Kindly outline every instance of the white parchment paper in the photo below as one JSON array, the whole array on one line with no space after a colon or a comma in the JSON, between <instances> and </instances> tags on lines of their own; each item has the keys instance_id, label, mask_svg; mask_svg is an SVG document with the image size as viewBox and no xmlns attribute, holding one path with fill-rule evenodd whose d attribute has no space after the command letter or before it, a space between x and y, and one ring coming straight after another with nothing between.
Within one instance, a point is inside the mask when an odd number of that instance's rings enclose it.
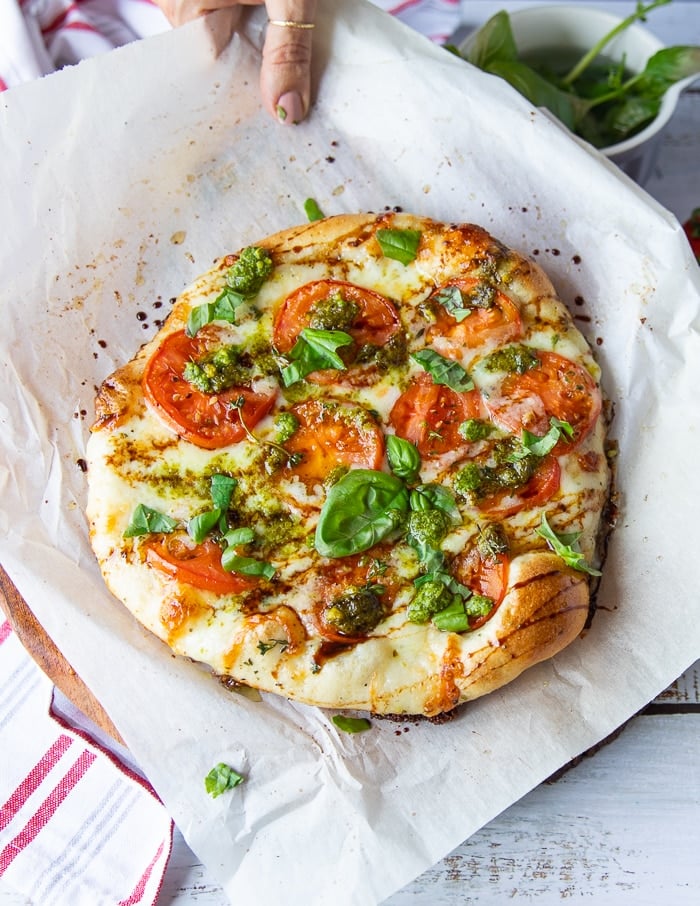
<instances>
[{"instance_id":1,"label":"white parchment paper","mask_svg":"<svg viewBox=\"0 0 700 906\"><path fill-rule=\"evenodd\" d=\"M0 96L3 155L0 190L3 235L0 252L0 558L41 622L105 707L187 838L235 902L369 905L389 896L567 761L604 737L652 699L700 655L700 557L697 387L700 383L700 275L675 219L595 153L579 145L502 83L471 68L368 5L344 0L325 6L315 36L317 105L308 123L283 129L260 110L257 92L259 18L217 57L206 22L150 39ZM599 354L608 395L615 401L620 509L592 629L562 654L464 710L449 724L374 721L371 731L353 737L337 732L326 713L267 696L257 703L223 690L201 667L172 657L163 645L145 633L105 590L88 543L85 519L86 477L81 467L96 385L152 335L174 296L219 256L304 219L302 204L311 195L327 214L399 207L439 219L475 221L543 264ZM220 760L244 773L247 782L214 801L204 792L203 777Z\"/></svg>"}]
</instances>

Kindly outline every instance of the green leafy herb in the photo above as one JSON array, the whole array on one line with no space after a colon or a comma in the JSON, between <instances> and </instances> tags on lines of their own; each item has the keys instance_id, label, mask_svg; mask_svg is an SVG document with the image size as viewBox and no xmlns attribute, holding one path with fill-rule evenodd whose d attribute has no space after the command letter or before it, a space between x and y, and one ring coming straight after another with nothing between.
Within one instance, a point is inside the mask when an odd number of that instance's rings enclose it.
<instances>
[{"instance_id":1,"label":"green leafy herb","mask_svg":"<svg viewBox=\"0 0 700 906\"><path fill-rule=\"evenodd\" d=\"M188 521L186 527L188 533L195 543L202 543L206 537L214 528L220 524L222 514L221 510L217 508L198 515Z\"/></svg>"},{"instance_id":2,"label":"green leafy herb","mask_svg":"<svg viewBox=\"0 0 700 906\"><path fill-rule=\"evenodd\" d=\"M214 321L224 321L235 324L236 317L235 312L239 305L246 301L244 296L226 287L212 303L204 303L192 309L189 314L185 333L190 337L194 337L202 327Z\"/></svg>"},{"instance_id":3,"label":"green leafy herb","mask_svg":"<svg viewBox=\"0 0 700 906\"><path fill-rule=\"evenodd\" d=\"M454 525L461 525L462 519L453 494L448 488L438 484L421 484L411 491L410 500L410 506L413 511L432 509L438 509L447 515L450 522Z\"/></svg>"},{"instance_id":4,"label":"green leafy herb","mask_svg":"<svg viewBox=\"0 0 700 906\"><path fill-rule=\"evenodd\" d=\"M564 437L571 441L574 435L574 430L570 423L551 417L549 429L545 435L539 436L531 433L527 429L523 429L521 436L521 448L513 451L506 459L513 461L530 456L535 456L541 458L548 454L557 444L560 438Z\"/></svg>"},{"instance_id":5,"label":"green leafy herb","mask_svg":"<svg viewBox=\"0 0 700 906\"><path fill-rule=\"evenodd\" d=\"M309 221L312 222L324 219L324 215L314 198L307 198L304 203L304 211Z\"/></svg>"},{"instance_id":6,"label":"green leafy herb","mask_svg":"<svg viewBox=\"0 0 700 906\"><path fill-rule=\"evenodd\" d=\"M221 762L214 767L206 776L204 781L206 792L214 798L239 785L244 781L244 777L237 772L225 763Z\"/></svg>"},{"instance_id":7,"label":"green leafy herb","mask_svg":"<svg viewBox=\"0 0 700 906\"><path fill-rule=\"evenodd\" d=\"M275 568L271 563L254 558L238 555L235 551L234 547L230 546L223 550L221 560L222 565L225 570L242 575L253 577L263 577L269 580L272 579L275 573Z\"/></svg>"},{"instance_id":8,"label":"green leafy herb","mask_svg":"<svg viewBox=\"0 0 700 906\"><path fill-rule=\"evenodd\" d=\"M467 392L474 388L473 382L466 370L457 362L443 356L431 349L427 348L411 354L411 358L424 368L432 377L436 384L445 385L457 392Z\"/></svg>"},{"instance_id":9,"label":"green leafy herb","mask_svg":"<svg viewBox=\"0 0 700 906\"><path fill-rule=\"evenodd\" d=\"M281 374L284 383L287 387L301 380L314 371L328 369L337 369L344 370L346 366L336 349L353 344L353 338L343 331L335 330L321 330L310 328L304 328L301 332L294 346L289 354L290 363L282 369Z\"/></svg>"},{"instance_id":10,"label":"green leafy herb","mask_svg":"<svg viewBox=\"0 0 700 906\"><path fill-rule=\"evenodd\" d=\"M645 127L657 115L665 92L680 80L700 73L700 47L686 46L664 48L650 57L642 73L630 74L624 70L624 61L607 62L600 56L606 47L631 25L671 0L657 0L648 4L638 3L634 12L621 21L572 65L560 66L552 59L529 63L519 58L508 14L501 10L478 31L467 56L469 62L507 81L535 105L546 107L568 127L598 147L605 147L627 139Z\"/></svg>"},{"instance_id":11,"label":"green leafy herb","mask_svg":"<svg viewBox=\"0 0 700 906\"><path fill-rule=\"evenodd\" d=\"M353 734L365 731L371 728L371 722L366 718L354 718L342 715L334 715L331 720L337 728L344 732Z\"/></svg>"},{"instance_id":12,"label":"green leafy herb","mask_svg":"<svg viewBox=\"0 0 700 906\"><path fill-rule=\"evenodd\" d=\"M489 283L479 282L474 288L466 292L454 285L445 286L432 296L431 300L440 303L450 315L459 323L466 319L476 309L487 309L493 307L497 289Z\"/></svg>"},{"instance_id":13,"label":"green leafy herb","mask_svg":"<svg viewBox=\"0 0 700 906\"><path fill-rule=\"evenodd\" d=\"M234 546L251 543L255 538L255 533L253 529L249 527L240 527L238 528L232 529L225 534L223 539L228 546Z\"/></svg>"},{"instance_id":14,"label":"green leafy herb","mask_svg":"<svg viewBox=\"0 0 700 906\"><path fill-rule=\"evenodd\" d=\"M376 237L384 256L398 261L405 265L415 260L421 238L421 231L409 229L379 229L376 233Z\"/></svg>"},{"instance_id":15,"label":"green leafy herb","mask_svg":"<svg viewBox=\"0 0 700 906\"><path fill-rule=\"evenodd\" d=\"M152 533L171 533L176 529L179 523L175 520L159 511L143 504L138 504L134 510L128 525L122 536L126 538Z\"/></svg>"},{"instance_id":16,"label":"green leafy herb","mask_svg":"<svg viewBox=\"0 0 700 906\"><path fill-rule=\"evenodd\" d=\"M320 514L315 536L315 548L322 556L335 558L347 556L367 550L381 541L395 537L401 532L409 506L409 494L403 481L395 476L379 471L364 469L355 469L348 472L331 487Z\"/></svg>"},{"instance_id":17,"label":"green leafy herb","mask_svg":"<svg viewBox=\"0 0 700 906\"><path fill-rule=\"evenodd\" d=\"M283 653L289 645L289 642L285 639L270 639L266 641L260 640L257 645L259 652L264 655L278 646Z\"/></svg>"},{"instance_id":18,"label":"green leafy herb","mask_svg":"<svg viewBox=\"0 0 700 906\"><path fill-rule=\"evenodd\" d=\"M395 435L386 435L386 449L388 461L392 471L396 476L410 483L415 481L419 474L421 466L421 457L416 445Z\"/></svg>"},{"instance_id":19,"label":"green leafy herb","mask_svg":"<svg viewBox=\"0 0 700 906\"><path fill-rule=\"evenodd\" d=\"M222 511L226 511L230 505L233 491L238 483L236 479L222 473L217 473L212 475L210 489L213 505Z\"/></svg>"},{"instance_id":20,"label":"green leafy herb","mask_svg":"<svg viewBox=\"0 0 700 906\"><path fill-rule=\"evenodd\" d=\"M594 576L600 576L601 572L587 564L583 555L577 548L577 543L581 533L577 532L562 534L556 533L549 524L545 514L543 514L540 527L536 529L537 534L544 538L551 550L561 558L567 565L576 570L584 572Z\"/></svg>"}]
</instances>

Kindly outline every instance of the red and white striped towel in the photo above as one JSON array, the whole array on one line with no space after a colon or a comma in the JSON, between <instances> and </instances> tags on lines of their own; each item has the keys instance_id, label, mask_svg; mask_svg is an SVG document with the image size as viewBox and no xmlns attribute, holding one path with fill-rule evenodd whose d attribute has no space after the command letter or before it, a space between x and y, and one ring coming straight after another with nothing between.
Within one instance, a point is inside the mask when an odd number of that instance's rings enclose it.
<instances>
[{"instance_id":1,"label":"red and white striped towel","mask_svg":"<svg viewBox=\"0 0 700 906\"><path fill-rule=\"evenodd\" d=\"M52 685L24 650L7 622L0 623L0 883L25 895L30 902L47 906L66 904L73 906L140 906L156 903L172 844L172 821L147 784L77 732L49 716Z\"/></svg>"}]
</instances>

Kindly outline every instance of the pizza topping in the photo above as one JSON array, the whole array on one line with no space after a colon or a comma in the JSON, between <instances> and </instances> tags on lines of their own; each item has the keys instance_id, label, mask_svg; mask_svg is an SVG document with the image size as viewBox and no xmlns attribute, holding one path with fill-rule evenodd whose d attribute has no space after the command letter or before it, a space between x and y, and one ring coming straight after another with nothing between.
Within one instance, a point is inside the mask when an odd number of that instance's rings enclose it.
<instances>
[{"instance_id":1,"label":"pizza topping","mask_svg":"<svg viewBox=\"0 0 700 906\"><path fill-rule=\"evenodd\" d=\"M318 301L309 310L309 327L314 329L327 331L334 330L346 331L352 327L360 312L360 306L350 299L345 299L338 288L326 298Z\"/></svg>"},{"instance_id":2,"label":"pizza topping","mask_svg":"<svg viewBox=\"0 0 700 906\"><path fill-rule=\"evenodd\" d=\"M539 365L539 360L535 351L524 345L511 345L490 353L485 359L484 366L487 371L494 372L502 371L512 373L523 374L530 369L535 368Z\"/></svg>"},{"instance_id":3,"label":"pizza topping","mask_svg":"<svg viewBox=\"0 0 700 906\"><path fill-rule=\"evenodd\" d=\"M195 445L207 449L223 447L244 439L246 432L237 413L239 409L250 429L269 412L275 401L275 392L257 392L246 386L231 386L219 393L205 393L195 388L183 375L189 362L198 360L208 353L210 341L201 334L196 337L188 337L184 330L168 335L158 347L146 365L142 383L144 394L148 402L173 431Z\"/></svg>"},{"instance_id":4,"label":"pizza topping","mask_svg":"<svg viewBox=\"0 0 700 906\"><path fill-rule=\"evenodd\" d=\"M438 337L445 337L461 347L476 348L485 343L504 343L520 338L523 333L523 322L518 307L510 298L496 288L492 280L461 278L441 287L429 297L424 308L432 312L434 323L428 328L427 339L431 342Z\"/></svg>"},{"instance_id":5,"label":"pizza topping","mask_svg":"<svg viewBox=\"0 0 700 906\"><path fill-rule=\"evenodd\" d=\"M494 430L494 426L486 420L477 418L469 418L460 424L457 430L459 435L465 440L471 443L486 439Z\"/></svg>"},{"instance_id":6,"label":"pizza topping","mask_svg":"<svg viewBox=\"0 0 700 906\"><path fill-rule=\"evenodd\" d=\"M177 521L157 510L143 504L138 504L133 512L128 525L123 534L124 539L151 533L169 533L175 530L178 525Z\"/></svg>"},{"instance_id":7,"label":"pizza topping","mask_svg":"<svg viewBox=\"0 0 700 906\"><path fill-rule=\"evenodd\" d=\"M381 585L369 583L361 587L350 587L342 594L334 599L324 612L323 620L342 636L360 636L365 635L377 626L385 616L385 609L380 597L386 589Z\"/></svg>"},{"instance_id":8,"label":"pizza topping","mask_svg":"<svg viewBox=\"0 0 700 906\"><path fill-rule=\"evenodd\" d=\"M324 330L309 327L302 330L294 346L288 354L289 364L282 368L281 374L283 382L287 387L303 379L317 370L331 369L345 370L346 366L343 360L337 352L339 348L351 345L354 341L350 335L340 330Z\"/></svg>"},{"instance_id":9,"label":"pizza topping","mask_svg":"<svg viewBox=\"0 0 700 906\"><path fill-rule=\"evenodd\" d=\"M414 482L420 473L421 463L420 453L415 445L409 441L395 435L387 435L386 440L386 450L388 462L392 472L398 477L410 483Z\"/></svg>"},{"instance_id":10,"label":"pizza topping","mask_svg":"<svg viewBox=\"0 0 700 906\"><path fill-rule=\"evenodd\" d=\"M466 392L474 389L474 384L466 370L457 362L452 359L443 356L431 349L427 348L411 354L411 358L419 364L427 373L431 375L435 384L446 386L457 392Z\"/></svg>"},{"instance_id":11,"label":"pizza topping","mask_svg":"<svg viewBox=\"0 0 700 906\"><path fill-rule=\"evenodd\" d=\"M254 588L256 584L255 578L227 571L222 567L222 551L220 545L209 539L200 544L194 544L184 532L175 536L157 537L147 540L145 546L146 562L153 567L171 576L180 582L218 594L239 594Z\"/></svg>"},{"instance_id":12,"label":"pizza topping","mask_svg":"<svg viewBox=\"0 0 700 906\"><path fill-rule=\"evenodd\" d=\"M600 576L601 572L587 564L583 555L578 548L577 543L582 532L577 532L560 534L555 532L550 525L545 514L543 512L541 524L536 530L537 534L544 538L551 550L564 560L567 565L576 570L585 572L594 576Z\"/></svg>"},{"instance_id":13,"label":"pizza topping","mask_svg":"<svg viewBox=\"0 0 700 906\"><path fill-rule=\"evenodd\" d=\"M353 469L331 487L320 514L315 536L315 547L318 553L326 557L342 557L368 550L384 540L394 539L400 535L409 504L409 494L404 482L392 475L380 471L365 469Z\"/></svg>"},{"instance_id":14,"label":"pizza topping","mask_svg":"<svg viewBox=\"0 0 700 906\"><path fill-rule=\"evenodd\" d=\"M300 423L296 415L290 411L281 411L275 417L274 422L277 433L276 441L281 444L290 439L299 427Z\"/></svg>"},{"instance_id":15,"label":"pizza topping","mask_svg":"<svg viewBox=\"0 0 700 906\"><path fill-rule=\"evenodd\" d=\"M245 383L251 379L250 371L240 366L240 354L237 346L223 346L198 360L192 360L186 363L183 373L183 378L203 393L216 394L234 385Z\"/></svg>"},{"instance_id":16,"label":"pizza topping","mask_svg":"<svg viewBox=\"0 0 700 906\"><path fill-rule=\"evenodd\" d=\"M399 261L406 266L415 260L422 235L420 231L411 229L378 229L375 235L384 256Z\"/></svg>"}]
</instances>

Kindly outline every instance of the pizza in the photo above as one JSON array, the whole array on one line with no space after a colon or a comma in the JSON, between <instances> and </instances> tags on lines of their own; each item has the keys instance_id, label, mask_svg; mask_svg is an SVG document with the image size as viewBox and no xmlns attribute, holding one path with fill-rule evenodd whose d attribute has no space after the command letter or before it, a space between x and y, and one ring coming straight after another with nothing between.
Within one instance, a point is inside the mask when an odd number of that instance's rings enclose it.
<instances>
[{"instance_id":1,"label":"pizza","mask_svg":"<svg viewBox=\"0 0 700 906\"><path fill-rule=\"evenodd\" d=\"M88 515L92 545L107 585L134 617L178 655L203 663L229 682L326 708L436 718L515 679L525 669L556 654L579 637L586 625L601 558L601 536L610 481L600 370L590 348L541 267L474 224L444 223L401 212L332 216L287 229L224 257L180 295L158 333L100 386L88 449Z\"/></svg>"}]
</instances>

